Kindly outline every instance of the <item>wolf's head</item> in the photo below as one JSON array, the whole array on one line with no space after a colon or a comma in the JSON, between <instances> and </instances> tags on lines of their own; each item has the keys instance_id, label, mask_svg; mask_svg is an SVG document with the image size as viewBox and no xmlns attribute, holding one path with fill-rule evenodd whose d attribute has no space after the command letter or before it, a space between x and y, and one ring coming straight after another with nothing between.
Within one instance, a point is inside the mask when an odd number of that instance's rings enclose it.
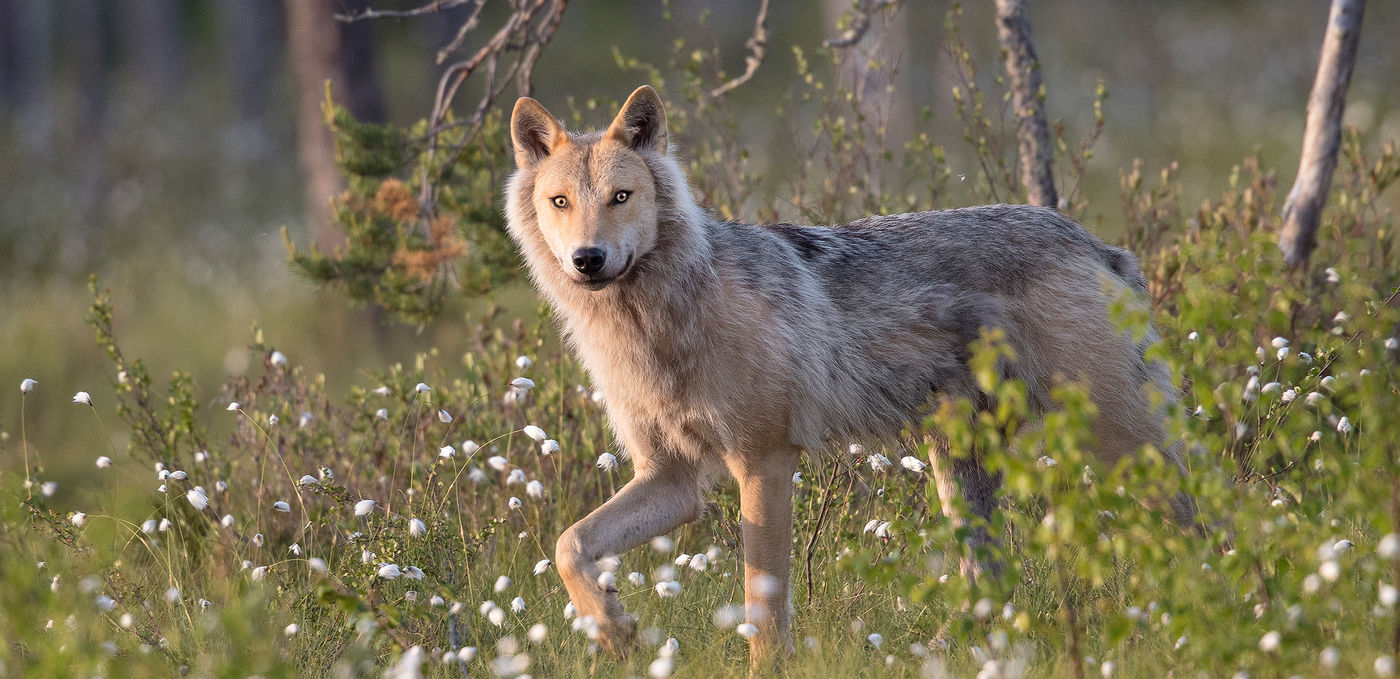
<instances>
[{"instance_id":1,"label":"wolf's head","mask_svg":"<svg viewBox=\"0 0 1400 679\"><path fill-rule=\"evenodd\" d=\"M604 132L585 135L571 135L535 99L520 98L514 108L511 125L517 171L511 187L514 213L533 213L535 223L555 262L570 281L591 290L599 290L627 274L633 265L656 245L665 193L676 189L659 185L654 166L665 159L668 141L666 118L661 100L653 89L644 85L633 92L611 124ZM534 266L550 265L536 260Z\"/></svg>"}]
</instances>

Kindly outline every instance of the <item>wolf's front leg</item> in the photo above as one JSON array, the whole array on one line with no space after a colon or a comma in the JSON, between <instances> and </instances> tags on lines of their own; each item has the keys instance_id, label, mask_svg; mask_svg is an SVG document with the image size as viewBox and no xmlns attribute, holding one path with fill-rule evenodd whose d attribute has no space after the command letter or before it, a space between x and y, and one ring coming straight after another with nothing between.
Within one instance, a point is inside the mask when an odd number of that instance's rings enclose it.
<instances>
[{"instance_id":1,"label":"wolf's front leg","mask_svg":"<svg viewBox=\"0 0 1400 679\"><path fill-rule=\"evenodd\" d=\"M727 463L739 484L745 573L745 598L746 620L757 628L757 634L750 639L751 664L756 667L779 653L786 655L793 651L789 614L791 557L793 526L793 476L798 460L797 450L779 450L760 458L741 456Z\"/></svg>"},{"instance_id":2,"label":"wolf's front leg","mask_svg":"<svg viewBox=\"0 0 1400 679\"><path fill-rule=\"evenodd\" d=\"M598 626L600 643L608 651L619 657L627 655L637 622L622 609L615 587L604 587L599 584L600 571L596 563L601 557L620 554L697 517L702 506L699 481L693 470L676 463L667 468L653 468L642 471L604 504L565 531L557 541L556 562L560 575L580 617L591 616Z\"/></svg>"}]
</instances>

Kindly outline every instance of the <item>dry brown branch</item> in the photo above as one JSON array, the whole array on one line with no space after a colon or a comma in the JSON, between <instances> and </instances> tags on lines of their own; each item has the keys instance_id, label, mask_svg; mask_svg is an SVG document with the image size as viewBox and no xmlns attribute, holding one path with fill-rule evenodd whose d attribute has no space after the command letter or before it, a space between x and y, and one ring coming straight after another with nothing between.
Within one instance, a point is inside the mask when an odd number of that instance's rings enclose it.
<instances>
[{"instance_id":1,"label":"dry brown branch","mask_svg":"<svg viewBox=\"0 0 1400 679\"><path fill-rule=\"evenodd\" d=\"M340 21L346 23L369 19L396 18L400 19L416 17L448 10L473 0L433 0L421 6L408 10L377 10L367 7L357 12L345 13L336 13L335 18ZM475 0L480 4L485 0Z\"/></svg>"},{"instance_id":2,"label":"dry brown branch","mask_svg":"<svg viewBox=\"0 0 1400 679\"><path fill-rule=\"evenodd\" d=\"M1354 66L1365 4L1364 0L1333 0L1331 7L1315 80L1308 102L1305 131L1298 175L1281 212L1284 222L1279 238L1279 244L1288 265L1297 266L1307 261L1316 243L1316 234L1337 162L1346 93Z\"/></svg>"},{"instance_id":3,"label":"dry brown branch","mask_svg":"<svg viewBox=\"0 0 1400 679\"><path fill-rule=\"evenodd\" d=\"M998 34L1005 61L1015 112L1018 118L1017 134L1022 183L1026 187L1028 202L1033 205L1055 208L1059 204L1052 171L1053 153L1044 108L1044 90L1038 59L1034 51L1025 0L996 0Z\"/></svg>"},{"instance_id":4,"label":"dry brown branch","mask_svg":"<svg viewBox=\"0 0 1400 679\"><path fill-rule=\"evenodd\" d=\"M859 0L851 9L852 15L848 27L838 36L824 41L823 46L830 48L843 48L850 47L860 42L870 27L872 14L879 10L887 8L892 10L902 4L903 0Z\"/></svg>"},{"instance_id":5,"label":"dry brown branch","mask_svg":"<svg viewBox=\"0 0 1400 679\"><path fill-rule=\"evenodd\" d=\"M762 0L755 22L754 31L746 45L750 52L747 58L745 71L739 76L724 83L710 92L711 98L717 98L740 86L752 78L756 71L763 62L768 44L767 14L769 10L770 0Z\"/></svg>"}]
</instances>

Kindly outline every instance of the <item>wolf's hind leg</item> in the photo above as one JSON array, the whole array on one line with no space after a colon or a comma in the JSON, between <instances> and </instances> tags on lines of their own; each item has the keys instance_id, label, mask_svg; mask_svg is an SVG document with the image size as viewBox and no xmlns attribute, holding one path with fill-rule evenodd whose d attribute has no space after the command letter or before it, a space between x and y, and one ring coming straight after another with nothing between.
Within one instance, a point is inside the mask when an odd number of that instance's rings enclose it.
<instances>
[{"instance_id":1,"label":"wolf's hind leg","mask_svg":"<svg viewBox=\"0 0 1400 679\"><path fill-rule=\"evenodd\" d=\"M562 533L556 545L556 563L563 582L581 618L591 616L599 628L599 641L606 650L620 657L626 655L635 632L636 620L623 610L615 587L603 587L599 582L600 571L596 563L601 557L620 554L697 517L702 507L700 480L693 469L678 461L641 472L600 507Z\"/></svg>"},{"instance_id":2,"label":"wolf's hind leg","mask_svg":"<svg viewBox=\"0 0 1400 679\"><path fill-rule=\"evenodd\" d=\"M975 526L967 545L968 553L961 559L960 566L963 577L974 579L985 573L999 578L1002 564L1000 559L978 555L981 547L999 547L999 540L990 534L987 527L997 502L997 495L1002 482L1001 473L991 474L973 453L958 457L954 457L946 441L942 436L935 435L934 444L931 448L930 461L942 512L956 526L968 525L972 517L982 518L982 522Z\"/></svg>"}]
</instances>

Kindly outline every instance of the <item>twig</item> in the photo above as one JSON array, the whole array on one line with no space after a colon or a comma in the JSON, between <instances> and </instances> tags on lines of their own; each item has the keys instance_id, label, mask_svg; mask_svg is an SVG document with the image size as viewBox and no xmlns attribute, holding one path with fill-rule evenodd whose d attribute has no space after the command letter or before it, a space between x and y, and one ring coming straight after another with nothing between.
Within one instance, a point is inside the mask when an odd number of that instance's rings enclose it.
<instances>
[{"instance_id":1,"label":"twig","mask_svg":"<svg viewBox=\"0 0 1400 679\"><path fill-rule=\"evenodd\" d=\"M451 41L436 54L436 63L441 65L451 53L459 49L468 34L478 26L480 13L485 4L485 0L476 0L476 5L467 19L461 25Z\"/></svg>"},{"instance_id":2,"label":"twig","mask_svg":"<svg viewBox=\"0 0 1400 679\"><path fill-rule=\"evenodd\" d=\"M839 36L825 40L823 46L829 48L843 48L850 47L858 43L864 36L868 30L871 22L871 16L875 11L887 8L895 9L901 4L904 0L860 0L851 8L852 14L849 26Z\"/></svg>"},{"instance_id":3,"label":"twig","mask_svg":"<svg viewBox=\"0 0 1400 679\"><path fill-rule=\"evenodd\" d=\"M762 0L755 22L753 35L746 43L746 47L751 51L746 60L746 67L744 72L739 76L724 83L710 92L710 97L717 98L740 86L752 78L756 71L763 62L768 44L768 35L767 18L770 0Z\"/></svg>"},{"instance_id":4,"label":"twig","mask_svg":"<svg viewBox=\"0 0 1400 679\"><path fill-rule=\"evenodd\" d=\"M818 513L817 519L806 547L806 556L805 561L807 594L809 604L814 598L814 581L812 569L812 563L815 551L815 546L819 536L822 525L829 509L831 497L839 472L839 461L833 460L832 471L825 488L821 506Z\"/></svg>"},{"instance_id":5,"label":"twig","mask_svg":"<svg viewBox=\"0 0 1400 679\"><path fill-rule=\"evenodd\" d=\"M347 14L337 13L334 18L342 22L349 23L369 19L393 18L402 19L442 12L473 0L433 0L421 6L408 10L377 10L367 7L357 12L352 12ZM485 0L475 0L480 4Z\"/></svg>"}]
</instances>

